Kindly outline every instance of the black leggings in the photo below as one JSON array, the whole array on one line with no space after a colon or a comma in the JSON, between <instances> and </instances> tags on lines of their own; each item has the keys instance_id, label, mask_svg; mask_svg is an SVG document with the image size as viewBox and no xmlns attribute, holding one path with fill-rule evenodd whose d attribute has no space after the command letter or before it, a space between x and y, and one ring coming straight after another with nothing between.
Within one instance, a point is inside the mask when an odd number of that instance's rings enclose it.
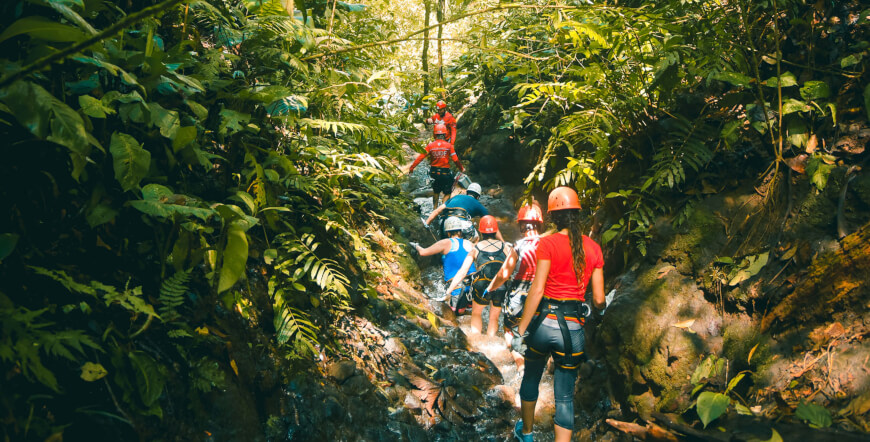
<instances>
[{"instance_id":1,"label":"black leggings","mask_svg":"<svg viewBox=\"0 0 870 442\"><path fill-rule=\"evenodd\" d=\"M573 430L574 424L573 398L578 364L569 364L564 354L565 347L561 330L541 324L536 331L525 340L528 349L525 353L525 370L520 389L520 398L524 401L536 401L538 397L539 384L551 352L556 366L554 377L554 388L555 412L554 423L560 427ZM582 359L585 348L585 333L583 329L570 330L572 353Z\"/></svg>"}]
</instances>

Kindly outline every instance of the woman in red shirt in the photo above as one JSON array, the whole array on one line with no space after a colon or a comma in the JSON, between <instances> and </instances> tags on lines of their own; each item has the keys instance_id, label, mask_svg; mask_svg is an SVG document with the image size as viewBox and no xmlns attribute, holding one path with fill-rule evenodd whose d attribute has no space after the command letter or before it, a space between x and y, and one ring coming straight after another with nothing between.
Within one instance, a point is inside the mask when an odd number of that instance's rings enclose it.
<instances>
[{"instance_id":1,"label":"woman in red shirt","mask_svg":"<svg viewBox=\"0 0 870 442\"><path fill-rule=\"evenodd\" d=\"M537 248L537 263L534 277L527 297L518 331L520 336L514 339L514 347L520 347L523 341L527 347L525 354L525 370L520 390L522 418L515 426L515 436L522 442L531 441L539 383L550 355L554 357L555 435L556 442L570 441L574 425L573 400L577 369L584 359L585 335L583 328L587 309L584 303L587 285L591 278L594 308L605 308L603 272L603 256L599 245L583 233L584 229L577 192L567 187L558 187L551 192L548 199L548 213L558 232L541 239Z\"/></svg>"}]
</instances>

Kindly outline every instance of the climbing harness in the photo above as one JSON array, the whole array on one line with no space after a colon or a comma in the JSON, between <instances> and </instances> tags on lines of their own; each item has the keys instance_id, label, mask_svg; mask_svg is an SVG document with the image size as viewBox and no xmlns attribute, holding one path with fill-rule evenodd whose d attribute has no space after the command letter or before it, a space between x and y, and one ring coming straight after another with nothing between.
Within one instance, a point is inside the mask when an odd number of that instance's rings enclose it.
<instances>
[{"instance_id":1,"label":"climbing harness","mask_svg":"<svg viewBox=\"0 0 870 442\"><path fill-rule=\"evenodd\" d=\"M488 304L488 301L482 298L482 295L489 284L495 277L502 266L506 258L505 247L505 243L501 242L499 249L495 251L484 251L481 246L490 245L495 245L491 239L474 246L479 250L475 264L477 271L472 282L474 290L474 300L480 304ZM504 293L504 289L500 287L498 290ZM497 299L496 295L493 295L493 299Z\"/></svg>"},{"instance_id":2,"label":"climbing harness","mask_svg":"<svg viewBox=\"0 0 870 442\"><path fill-rule=\"evenodd\" d=\"M536 315L527 329L528 335L532 336L542 324L545 319L551 315L556 317L562 336L565 350L564 354L553 351L559 356L564 356L562 368L569 369L574 369L578 368L583 359L583 352L573 353L572 342L570 332L565 318L575 318L579 321L581 326L585 323L585 319L589 312L588 306L579 300L561 301L548 298L543 298L540 303L537 310ZM541 353L530 346L529 350L533 352Z\"/></svg>"}]
</instances>

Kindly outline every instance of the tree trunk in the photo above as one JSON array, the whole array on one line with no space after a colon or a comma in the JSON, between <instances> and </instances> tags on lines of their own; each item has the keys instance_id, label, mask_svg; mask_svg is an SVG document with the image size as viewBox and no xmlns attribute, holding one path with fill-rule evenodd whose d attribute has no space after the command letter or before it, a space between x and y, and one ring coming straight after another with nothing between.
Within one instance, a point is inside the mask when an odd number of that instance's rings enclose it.
<instances>
[{"instance_id":1,"label":"tree trunk","mask_svg":"<svg viewBox=\"0 0 870 442\"><path fill-rule=\"evenodd\" d=\"M429 32L428 28L430 23L431 5L431 0L425 0L425 5L424 28L427 28L424 32L423 45L421 58L423 75L423 95L427 95L429 92L429 80L428 61L429 39Z\"/></svg>"},{"instance_id":2,"label":"tree trunk","mask_svg":"<svg viewBox=\"0 0 870 442\"><path fill-rule=\"evenodd\" d=\"M812 263L807 272L800 280L794 283L795 287L794 291L785 297L762 321L762 331L768 331L774 323L793 323L806 324L815 319L829 318L832 313L853 307L861 309L865 309L870 287L867 282L870 277L870 222L842 240L840 250L819 257Z\"/></svg>"}]
</instances>

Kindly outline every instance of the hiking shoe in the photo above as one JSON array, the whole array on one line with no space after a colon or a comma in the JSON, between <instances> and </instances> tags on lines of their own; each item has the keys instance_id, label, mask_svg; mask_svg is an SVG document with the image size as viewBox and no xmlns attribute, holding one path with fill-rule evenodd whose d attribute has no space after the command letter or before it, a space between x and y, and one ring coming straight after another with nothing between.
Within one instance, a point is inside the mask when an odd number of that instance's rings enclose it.
<instances>
[{"instance_id":1,"label":"hiking shoe","mask_svg":"<svg viewBox=\"0 0 870 442\"><path fill-rule=\"evenodd\" d=\"M523 434L523 423L521 419L516 423L514 430L514 435L517 441L522 442L533 442L533 436L531 433L527 434Z\"/></svg>"}]
</instances>

